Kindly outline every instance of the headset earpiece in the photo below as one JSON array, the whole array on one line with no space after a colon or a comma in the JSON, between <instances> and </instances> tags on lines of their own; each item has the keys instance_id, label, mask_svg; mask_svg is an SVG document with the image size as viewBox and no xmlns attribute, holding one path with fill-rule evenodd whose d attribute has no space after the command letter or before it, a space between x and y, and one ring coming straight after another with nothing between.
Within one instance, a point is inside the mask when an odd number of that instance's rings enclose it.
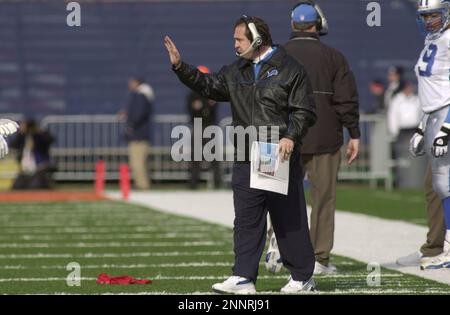
<instances>
[{"instance_id":1,"label":"headset earpiece","mask_svg":"<svg viewBox=\"0 0 450 315\"><path fill-rule=\"evenodd\" d=\"M246 54L253 49L253 50L258 49L261 45L262 47L263 42L262 38L257 29L255 24L254 23L251 18L246 15L243 15L242 17L251 33L252 37L252 42L250 47L244 53L240 54L236 53L238 55L237 56L241 57Z\"/></svg>"},{"instance_id":2,"label":"headset earpiece","mask_svg":"<svg viewBox=\"0 0 450 315\"><path fill-rule=\"evenodd\" d=\"M255 49L261 46L262 44L262 38L257 29L256 26L253 21L252 18L246 15L244 15L242 16L246 23L249 30L252 35L252 47Z\"/></svg>"},{"instance_id":3,"label":"headset earpiece","mask_svg":"<svg viewBox=\"0 0 450 315\"><path fill-rule=\"evenodd\" d=\"M310 5L314 7L318 14L317 25L317 29L319 33L320 37L328 34L328 23L323 12L318 4L311 0L301 0L294 6L291 12L292 12L299 6L303 4Z\"/></svg>"}]
</instances>

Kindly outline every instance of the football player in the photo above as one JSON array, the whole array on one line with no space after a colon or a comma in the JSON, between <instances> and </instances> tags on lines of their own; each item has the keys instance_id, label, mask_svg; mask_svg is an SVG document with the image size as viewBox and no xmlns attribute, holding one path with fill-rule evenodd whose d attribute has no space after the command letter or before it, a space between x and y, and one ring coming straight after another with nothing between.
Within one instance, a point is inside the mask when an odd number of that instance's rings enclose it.
<instances>
[{"instance_id":1,"label":"football player","mask_svg":"<svg viewBox=\"0 0 450 315\"><path fill-rule=\"evenodd\" d=\"M448 152L448 142L450 134L450 6L450 0L418 0L418 22L421 29L426 36L425 46L415 67L415 71L418 79L418 91L421 104L424 113L424 117L410 143L410 151L415 156L427 153L432 165L433 188L442 200L443 207L445 212L446 234L443 253L433 259L420 264L422 269L435 269L450 268L450 156Z\"/></svg>"}]
</instances>

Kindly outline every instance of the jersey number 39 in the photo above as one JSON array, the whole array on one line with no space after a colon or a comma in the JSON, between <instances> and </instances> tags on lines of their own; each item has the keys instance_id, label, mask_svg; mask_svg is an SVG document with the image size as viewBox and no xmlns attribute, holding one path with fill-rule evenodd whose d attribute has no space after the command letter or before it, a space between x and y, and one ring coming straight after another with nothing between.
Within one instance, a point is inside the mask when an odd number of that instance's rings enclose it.
<instances>
[{"instance_id":1,"label":"jersey number 39","mask_svg":"<svg viewBox=\"0 0 450 315\"><path fill-rule=\"evenodd\" d=\"M423 64L420 64L418 68L419 74L421 76L426 77L430 77L432 74L432 68L434 63L438 48L435 44L430 44L424 54L422 60ZM422 66L426 66L426 68L422 70Z\"/></svg>"}]
</instances>

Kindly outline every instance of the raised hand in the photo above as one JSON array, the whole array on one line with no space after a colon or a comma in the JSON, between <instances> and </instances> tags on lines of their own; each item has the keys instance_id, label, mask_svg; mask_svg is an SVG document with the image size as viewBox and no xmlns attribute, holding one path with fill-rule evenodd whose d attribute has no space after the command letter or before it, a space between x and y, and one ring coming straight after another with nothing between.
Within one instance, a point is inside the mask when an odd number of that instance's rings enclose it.
<instances>
[{"instance_id":1,"label":"raised hand","mask_svg":"<svg viewBox=\"0 0 450 315\"><path fill-rule=\"evenodd\" d=\"M169 54L169 56L171 64L175 66L176 68L181 62L181 57L179 52L176 46L170 38L169 36L165 36L164 41L164 43Z\"/></svg>"}]
</instances>

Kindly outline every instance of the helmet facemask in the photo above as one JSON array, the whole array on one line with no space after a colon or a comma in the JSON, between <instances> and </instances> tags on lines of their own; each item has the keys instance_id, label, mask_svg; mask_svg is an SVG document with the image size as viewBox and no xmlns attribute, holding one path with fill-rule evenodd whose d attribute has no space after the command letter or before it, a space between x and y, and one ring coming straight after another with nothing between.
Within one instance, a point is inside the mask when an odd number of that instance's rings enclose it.
<instances>
[{"instance_id":1,"label":"helmet facemask","mask_svg":"<svg viewBox=\"0 0 450 315\"><path fill-rule=\"evenodd\" d=\"M435 36L441 34L450 24L450 8L444 8L426 10L418 10L417 21L419 25L420 31L425 35Z\"/></svg>"}]
</instances>

